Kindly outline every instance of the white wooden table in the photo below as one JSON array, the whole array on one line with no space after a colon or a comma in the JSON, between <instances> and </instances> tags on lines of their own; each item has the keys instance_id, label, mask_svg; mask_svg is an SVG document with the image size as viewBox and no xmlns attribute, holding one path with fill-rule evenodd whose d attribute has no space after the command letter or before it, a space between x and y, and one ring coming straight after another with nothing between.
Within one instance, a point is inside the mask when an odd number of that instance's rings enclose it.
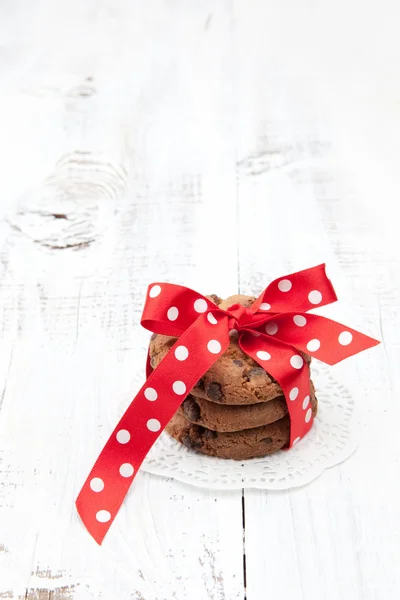
<instances>
[{"instance_id":1,"label":"white wooden table","mask_svg":"<svg viewBox=\"0 0 400 600\"><path fill-rule=\"evenodd\" d=\"M146 0L1 0L0 13L0 599L221 600L280 598L287 600L394 600L400 593L399 401L400 277L398 207L400 192L400 77L399 6L397 0L280 0ZM118 405L134 395L132 376L143 356L148 333L140 330L139 319L147 283L167 279L211 294L258 293L274 277L326 261L342 303L326 312L384 341L381 346L334 368L335 376L351 384L357 396L360 446L355 456L306 487L289 492L200 490L171 480L140 473L102 547L98 547L83 528L74 509L74 498L114 424Z\"/></svg>"}]
</instances>

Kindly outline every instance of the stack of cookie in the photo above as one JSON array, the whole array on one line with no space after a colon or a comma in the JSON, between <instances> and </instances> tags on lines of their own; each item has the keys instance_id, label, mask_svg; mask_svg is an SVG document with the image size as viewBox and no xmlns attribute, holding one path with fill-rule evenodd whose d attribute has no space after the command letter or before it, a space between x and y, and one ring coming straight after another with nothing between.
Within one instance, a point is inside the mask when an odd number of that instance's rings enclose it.
<instances>
[{"instance_id":1,"label":"stack of cookie","mask_svg":"<svg viewBox=\"0 0 400 600\"><path fill-rule=\"evenodd\" d=\"M231 331L231 342L228 349L194 387L166 428L167 432L187 447L196 451L212 456L241 460L267 455L282 448L288 443L290 426L287 405L280 386L269 374L239 348L237 333ZM152 368L156 368L161 361L175 343L177 338L154 334L150 343L150 356ZM212 295L208 298L225 310L237 302L248 307L254 302L254 298L241 295L236 295L224 300ZM311 384L311 405L315 415L317 408L317 401ZM310 357L305 356L306 360L310 362Z\"/></svg>"}]
</instances>

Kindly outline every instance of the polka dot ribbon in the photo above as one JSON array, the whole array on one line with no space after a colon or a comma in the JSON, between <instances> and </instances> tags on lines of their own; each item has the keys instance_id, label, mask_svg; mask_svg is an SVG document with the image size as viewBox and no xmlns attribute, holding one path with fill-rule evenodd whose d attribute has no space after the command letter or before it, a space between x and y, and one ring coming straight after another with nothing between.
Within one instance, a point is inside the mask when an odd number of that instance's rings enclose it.
<instances>
[{"instance_id":1,"label":"polka dot ribbon","mask_svg":"<svg viewBox=\"0 0 400 600\"><path fill-rule=\"evenodd\" d=\"M310 378L309 369L302 352L331 365L380 343L363 334L324 317L307 313L310 309L337 301L333 287L325 272L325 264L274 280L249 309L237 304L225 311L218 308L213 302L190 289L167 283L154 283L149 287L141 324L152 332L178 337L177 341L156 369L152 370L148 361L147 380L123 416L100 454L77 499L77 508L83 522L92 536L100 545L114 519L143 460L186 396L208 369L213 365L229 346L229 330L236 329L239 333L240 348L278 381L286 397L291 425L289 447L297 443L311 428L313 418L310 400Z\"/></svg>"}]
</instances>

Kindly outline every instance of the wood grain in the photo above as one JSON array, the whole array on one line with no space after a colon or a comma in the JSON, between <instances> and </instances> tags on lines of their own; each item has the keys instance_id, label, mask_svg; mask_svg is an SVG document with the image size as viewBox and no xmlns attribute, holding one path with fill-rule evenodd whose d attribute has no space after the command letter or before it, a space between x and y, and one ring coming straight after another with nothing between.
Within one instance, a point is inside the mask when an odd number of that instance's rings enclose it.
<instances>
[{"instance_id":1,"label":"wood grain","mask_svg":"<svg viewBox=\"0 0 400 600\"><path fill-rule=\"evenodd\" d=\"M17 160L3 149L5 165L22 180L6 182L15 196L5 209L2 223L1 338L1 360L2 538L9 551L1 555L1 586L15 597L88 598L190 598L194 589L199 598L241 598L243 594L242 504L240 492L229 494L204 491L145 475L139 476L105 548L97 549L82 528L74 509L74 498L91 464L114 423L120 402L133 395L132 380L143 360L147 336L138 325L145 288L151 279L168 279L226 293L237 287L236 242L234 236L214 262L215 272L208 272L214 248L204 245L204 226L208 237L217 241L222 218L228 228L236 228L236 214L230 210L230 191L235 188L233 149L229 135L231 94L223 72L230 48L219 47L219 39L228 33L224 5L213 18L214 30L206 39L204 26L211 13L207 2L189 12L155 3L147 8L138 3L76 3L54 10L50 2L41 2L35 11L21 2L19 10L36 23L32 30L21 32L25 52L32 53L33 74L21 58L0 112L12 139L23 142L24 150ZM8 26L21 24L20 12L10 8ZM188 77L194 61L198 61L199 77ZM204 84L211 76L214 81L208 90ZM88 45L87 26L91 32L92 46ZM209 116L202 112L208 102ZM35 168L24 167L34 160ZM68 43L74 37L74 51Z\"/></svg>"},{"instance_id":2,"label":"wood grain","mask_svg":"<svg viewBox=\"0 0 400 600\"><path fill-rule=\"evenodd\" d=\"M397 246L388 217L393 210L394 181L390 195L374 196L368 185L376 186L377 176L372 165L365 169L375 152L374 141L364 134L361 141L372 154L359 153L359 142L353 121L356 98L346 97L347 114L343 114L337 104L338 93L346 88L341 80L353 77L349 93L362 84L371 120L385 121L383 107L373 95L375 71L370 71L368 84L356 76L357 63L349 44L366 44L367 31L372 21L355 38L345 31L334 62L340 70L326 73L323 65L331 53L338 30L319 19L315 29L313 18L308 22L298 14L303 27L297 27L295 13L285 32L279 26L281 15L265 10L265 19L241 11L239 21L242 41L238 54L247 68L238 69L252 95L244 101L237 120L246 122L250 109L254 125L243 139L239 152L239 176L238 192L239 206L243 206L239 230L240 288L244 293L264 287L265 273L270 277L325 260L342 298L353 308L345 312L335 307L332 311L340 321L349 318L384 341L381 348L340 365L334 370L350 385L360 404L360 448L354 457L339 467L327 472L310 486L287 492L270 492L251 490L245 491L247 578L247 598L259 598L278 593L284 598L395 598L399 589L399 580L392 567L400 529L397 486L393 477L399 449L395 428L398 404L394 396L399 376L391 358L396 352L397 342L393 333L398 325L396 292L400 279ZM301 52L291 54L269 55L258 50L266 36L271 45L290 44ZM347 29L348 5L334 5L336 23L343 16L340 31ZM308 54L305 41L314 35L321 41L317 53ZM262 239L262 250L256 252L248 243L249 228L257 239ZM397 73L390 90L399 98L400 82ZM323 95L325 83L334 94L330 99ZM270 83L266 88L258 84L261 79ZM319 77L308 80L313 69ZM356 178L362 169L362 186ZM399 125L399 113L392 115ZM341 134L347 125L346 140ZM344 167L343 162L348 158L352 162ZM258 218L261 209L266 219ZM342 143L349 144L344 153Z\"/></svg>"},{"instance_id":3,"label":"wood grain","mask_svg":"<svg viewBox=\"0 0 400 600\"><path fill-rule=\"evenodd\" d=\"M393 0L378 2L264 2L260 0L180 1L71 0L66 2L2 1L0 9L0 434L0 598L66 600L114 599L153 600L258 600L267 596L313 600L397 598L400 585L397 564L400 542L397 473L400 376L398 371L400 282L396 202L399 192L400 86L397 5ZM104 545L98 549L83 529L74 510L74 498L117 417L120 404L133 396L135 375L142 366L148 336L138 325L147 283L165 279L211 293L257 293L275 276L326 261L342 302L324 312L383 339L382 346L335 368L335 375L353 389L359 404L360 449L351 459L307 487L287 492L201 490L175 481L139 474Z\"/></svg>"}]
</instances>

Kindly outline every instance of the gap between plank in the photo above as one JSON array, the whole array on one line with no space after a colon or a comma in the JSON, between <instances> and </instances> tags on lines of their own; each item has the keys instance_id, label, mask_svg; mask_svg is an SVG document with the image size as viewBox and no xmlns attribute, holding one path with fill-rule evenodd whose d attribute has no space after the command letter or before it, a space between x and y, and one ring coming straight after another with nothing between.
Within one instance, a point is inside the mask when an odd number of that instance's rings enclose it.
<instances>
[{"instance_id":1,"label":"gap between plank","mask_svg":"<svg viewBox=\"0 0 400 600\"><path fill-rule=\"evenodd\" d=\"M243 576L244 596L244 600L248 599L247 598L247 593L246 570L246 541L245 518L245 491L246 490L242 489L242 515L243 537Z\"/></svg>"}]
</instances>

